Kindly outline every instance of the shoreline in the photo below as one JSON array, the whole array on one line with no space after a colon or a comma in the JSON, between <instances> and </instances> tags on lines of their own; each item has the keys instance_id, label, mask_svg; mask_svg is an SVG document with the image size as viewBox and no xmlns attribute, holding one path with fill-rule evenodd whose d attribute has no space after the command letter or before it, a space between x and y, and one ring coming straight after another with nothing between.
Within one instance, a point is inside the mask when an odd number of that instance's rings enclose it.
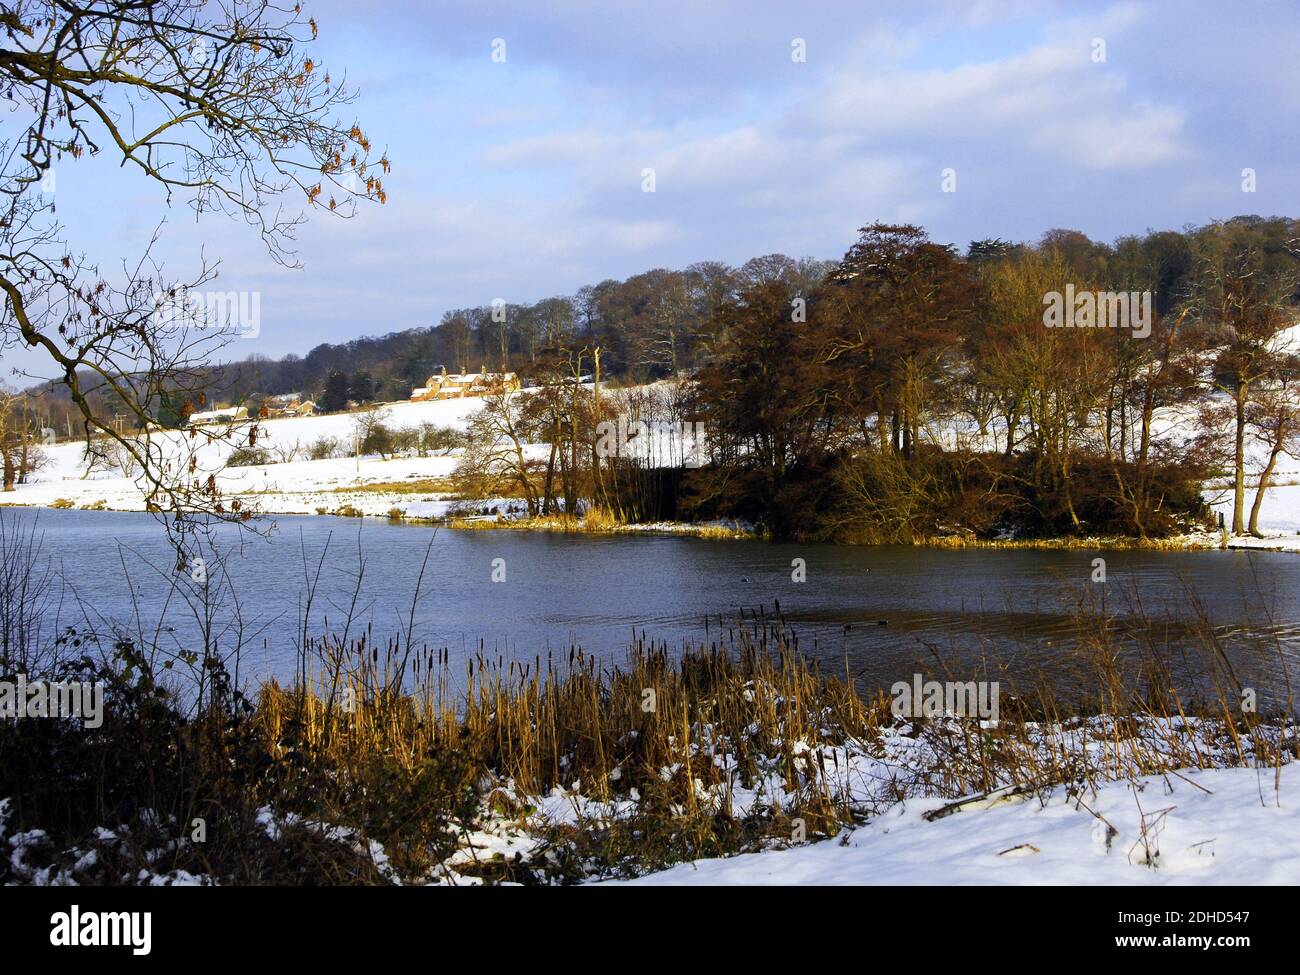
<instances>
[{"instance_id":1,"label":"shoreline","mask_svg":"<svg viewBox=\"0 0 1300 975\"><path fill-rule=\"evenodd\" d=\"M258 517L307 517L368 518L391 523L440 527L458 531L504 531L604 535L658 535L712 539L771 541L770 537L750 525L737 521L686 522L672 521L633 523L601 518L592 523L553 516L505 518L499 514L471 515L406 513L412 505L408 495L364 492L355 488L306 494L303 502L277 510L259 510ZM1262 537L1244 536L1223 538L1218 532L1200 532L1162 538L1141 539L1127 536L1104 536L982 539L960 534L924 537L907 543L831 542L844 547L874 547L889 545L937 549L1189 551L1260 551L1300 553L1300 533L1273 532ZM145 514L144 508L113 505L103 498L86 504L23 502L0 499L0 508L94 511ZM422 503L443 506L453 503L439 498L425 498ZM340 499L336 506L314 503L331 498Z\"/></svg>"}]
</instances>

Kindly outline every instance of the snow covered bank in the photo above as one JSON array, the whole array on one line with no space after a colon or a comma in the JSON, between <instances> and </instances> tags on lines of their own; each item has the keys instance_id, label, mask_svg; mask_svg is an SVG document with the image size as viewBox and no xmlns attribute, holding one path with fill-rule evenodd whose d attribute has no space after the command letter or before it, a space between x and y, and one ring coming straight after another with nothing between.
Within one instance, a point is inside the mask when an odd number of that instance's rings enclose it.
<instances>
[{"instance_id":1,"label":"snow covered bank","mask_svg":"<svg viewBox=\"0 0 1300 975\"><path fill-rule=\"evenodd\" d=\"M989 885L1252 886L1300 884L1300 769L1294 764L1277 769L1190 770L1107 784L1094 793L1075 796L1060 787L1047 798L1020 796L972 804L945 815L950 803L940 799L911 799L834 839L782 849L686 863L631 880L605 881L601 884L746 886L761 885ZM458 872L477 861L530 855L537 841L516 829L468 831L464 847L430 881L448 885L477 885L481 879ZM0 800L0 840L7 840L9 859L26 884L76 883L76 875L96 865L97 850L74 850L73 867L26 869L27 851L44 840L43 831L3 835L5 800ZM310 823L333 840L363 847L388 882L400 884L380 843L359 840L351 830ZM123 882L172 886L215 882L183 871L142 873ZM98 840L109 847L130 841L129 829L99 830ZM551 815L564 816L565 798L555 795L542 805ZM268 808L263 817L269 836L276 837L274 818Z\"/></svg>"},{"instance_id":2,"label":"snow covered bank","mask_svg":"<svg viewBox=\"0 0 1300 975\"><path fill-rule=\"evenodd\" d=\"M1248 537L1230 538L1229 548L1245 548L1300 551L1300 483L1282 483L1267 490L1261 507L1260 522L1262 538ZM1206 491L1207 497L1216 513L1222 515L1226 524L1231 525L1232 513L1232 498L1230 492ZM1254 499L1254 489L1247 491L1247 512ZM1285 482L1295 481L1295 476L1284 476L1276 479Z\"/></svg>"},{"instance_id":3,"label":"snow covered bank","mask_svg":"<svg viewBox=\"0 0 1300 975\"><path fill-rule=\"evenodd\" d=\"M1121 885L1251 885L1300 883L1300 769L1293 763L1278 770L1234 768L1187 771L1106 784L1092 794L1073 796L1060 787L1044 802L1030 795L968 807L928 822L926 818L948 804L942 799L910 799L839 838L805 846L685 864L623 883L662 885L745 885L768 884L856 885L1116 884Z\"/></svg>"},{"instance_id":4,"label":"snow covered bank","mask_svg":"<svg viewBox=\"0 0 1300 975\"><path fill-rule=\"evenodd\" d=\"M950 791L949 784L980 779L980 772L950 736L959 725L933 725L919 731L904 723L840 745L795 742L792 767L775 759L758 763L758 776L747 773L703 727L690 786L698 810L740 822L767 824L757 852L687 862L654 872L649 838L618 865L590 863L568 871L570 880L670 885L693 884L953 885L958 884L1292 884L1300 882L1300 771L1294 762L1294 733L1262 728L1260 737L1238 749L1217 721L1096 717L1057 725L1026 724L985 731L1009 735L995 751L1004 762L1023 746L1023 758L989 770L996 786L975 794ZM499 813L470 829L439 883L476 883L505 859L526 875L547 877L559 850L592 846L581 838L622 831L639 836L664 824L645 817L644 799L635 788L603 802L591 798L577 785L541 796L519 795L507 781L490 790ZM853 812L836 838L809 843L802 836L813 828L799 811L818 772L815 788ZM669 816L689 833L691 815L684 804ZM676 781L686 774L681 764L659 770L662 781Z\"/></svg>"}]
</instances>

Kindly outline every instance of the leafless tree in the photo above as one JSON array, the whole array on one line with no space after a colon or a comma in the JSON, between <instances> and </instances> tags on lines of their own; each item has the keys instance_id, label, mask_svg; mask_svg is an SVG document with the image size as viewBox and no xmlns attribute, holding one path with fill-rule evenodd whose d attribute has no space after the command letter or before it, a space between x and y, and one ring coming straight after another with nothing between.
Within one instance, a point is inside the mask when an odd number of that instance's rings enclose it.
<instances>
[{"instance_id":1,"label":"leafless tree","mask_svg":"<svg viewBox=\"0 0 1300 975\"><path fill-rule=\"evenodd\" d=\"M24 483L29 475L46 465L48 458L37 443L39 431L30 412L27 398L8 390L0 389L0 466L3 470L3 490L7 492L15 489L15 485Z\"/></svg>"},{"instance_id":2,"label":"leafless tree","mask_svg":"<svg viewBox=\"0 0 1300 975\"><path fill-rule=\"evenodd\" d=\"M317 24L294 6L251 0L205 3L200 0L21 0L0 5L0 79L11 105L0 140L0 351L20 344L46 354L50 376L66 386L87 440L101 434L135 457L151 509L165 514L172 540L180 546L197 525L216 519L246 520L252 509L222 500L213 474L202 467L196 430L180 441L146 432L165 398L185 397L198 386L199 368L240 326L190 300L216 277L218 265L207 261L184 281L169 276L151 257L158 234L111 275L80 257L74 227L65 229L42 185L56 170L103 153L157 191L160 209L183 201L199 215L213 211L244 220L278 263L294 265L293 243L306 207L350 216L358 198L383 202L387 157L375 159L369 139L355 123L339 121L338 113L353 97L304 50L317 35ZM92 405L97 394L106 396L145 436L121 432ZM234 424L204 432L249 447L257 428ZM196 394L185 409L203 408Z\"/></svg>"},{"instance_id":3,"label":"leafless tree","mask_svg":"<svg viewBox=\"0 0 1300 975\"><path fill-rule=\"evenodd\" d=\"M527 400L523 393L502 390L486 396L483 409L470 418L467 434L467 444L456 469L457 478L469 496L482 499L508 492L525 499L530 517L541 512L542 491L539 484L545 464L528 456L529 422L524 410Z\"/></svg>"},{"instance_id":4,"label":"leafless tree","mask_svg":"<svg viewBox=\"0 0 1300 975\"><path fill-rule=\"evenodd\" d=\"M1300 355L1292 351L1277 354L1271 380L1261 388L1247 410L1246 421L1251 434L1267 453L1265 464L1260 475L1246 530L1251 535L1260 536L1258 524L1264 498L1281 454L1300 458Z\"/></svg>"},{"instance_id":5,"label":"leafless tree","mask_svg":"<svg viewBox=\"0 0 1300 975\"><path fill-rule=\"evenodd\" d=\"M354 444L359 454L376 453L385 459L394 452L393 436L389 425L391 418L391 410L377 405L373 405L355 414L353 422L354 432Z\"/></svg>"},{"instance_id":6,"label":"leafless tree","mask_svg":"<svg viewBox=\"0 0 1300 975\"><path fill-rule=\"evenodd\" d=\"M1246 534L1246 444L1250 406L1277 371L1286 331L1295 321L1293 298L1300 284L1300 240L1292 239L1280 247L1264 247L1257 239L1243 238L1240 227L1214 224L1197 241L1199 265L1192 309L1209 337L1206 343L1209 384L1231 402L1233 438L1233 535Z\"/></svg>"}]
</instances>

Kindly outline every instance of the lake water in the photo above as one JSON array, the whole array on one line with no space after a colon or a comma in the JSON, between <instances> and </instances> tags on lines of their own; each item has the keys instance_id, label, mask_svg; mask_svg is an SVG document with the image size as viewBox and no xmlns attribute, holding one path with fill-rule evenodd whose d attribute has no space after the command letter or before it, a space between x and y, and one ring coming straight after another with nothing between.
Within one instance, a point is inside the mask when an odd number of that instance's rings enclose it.
<instances>
[{"instance_id":1,"label":"lake water","mask_svg":"<svg viewBox=\"0 0 1300 975\"><path fill-rule=\"evenodd\" d=\"M653 535L580 535L503 531L455 531L372 520L280 516L268 541L223 526L214 539L239 604L243 633L242 676L293 675L295 641L310 576L322 565L309 628L339 630L349 611L379 639L405 632L425 550L430 554L415 612L415 641L450 651L453 659L482 649L523 659L576 646L618 660L636 630L675 646L691 640L717 639L719 618L731 626L743 614L779 612L799 638L799 649L838 674L849 668L862 687L886 686L917 671L937 674L942 659L966 680L981 666L1015 677L1069 665L1072 599L1105 600L1108 610L1132 621L1141 609L1144 636L1180 656L1197 615L1186 599L1193 591L1245 680L1259 683L1264 699L1283 698L1283 661L1300 662L1300 556L1282 553L999 550L805 545ZM149 515L107 512L10 510L0 515L10 526L36 518L46 554L60 566L68 588L56 622L104 632L164 618L163 640L187 647L197 625L168 583L174 564L159 524ZM1096 557L1106 559L1106 585L1091 582ZM806 582L792 580L795 559L805 560ZM235 639L228 627L220 637L228 647Z\"/></svg>"}]
</instances>

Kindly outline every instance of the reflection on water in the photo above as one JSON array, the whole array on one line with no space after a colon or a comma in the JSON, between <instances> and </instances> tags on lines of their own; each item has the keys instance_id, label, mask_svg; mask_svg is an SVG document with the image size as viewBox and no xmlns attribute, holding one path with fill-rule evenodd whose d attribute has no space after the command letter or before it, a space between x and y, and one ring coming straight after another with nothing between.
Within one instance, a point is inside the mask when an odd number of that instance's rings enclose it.
<instances>
[{"instance_id":1,"label":"reflection on water","mask_svg":"<svg viewBox=\"0 0 1300 975\"><path fill-rule=\"evenodd\" d=\"M292 675L295 641L311 578L320 570L308 628L339 630L348 616L382 640L411 628L416 642L451 650L452 660L480 649L522 659L575 645L617 659L636 630L672 646L718 634L718 626L758 615L779 619L799 637L799 648L832 671L853 673L863 687L886 686L920 669L952 668L959 673L981 668L1009 678L1071 667L1075 610L1101 606L1127 624L1127 638L1171 649L1179 667L1195 669L1190 652L1203 611L1243 680L1260 682L1262 698L1276 698L1285 659L1294 662L1300 638L1300 557L1283 553L1000 550L962 550L786 544L646 535L597 536L499 531L457 532L368 520L279 517L270 541L221 528L215 540L234 593L244 646L243 676ZM60 563L71 591L57 609L58 623L103 631L166 619L161 639L186 647L196 639L196 622L170 591L171 558L157 523L150 516L107 512L51 511L1 516L39 519L46 553ZM226 608L220 637L227 648L235 642L235 609ZM1092 560L1101 554L1108 561L1106 586L1091 583ZM429 557L412 621L410 604L427 550ZM806 560L806 582L792 581L792 559ZM503 559L505 581L492 582L493 560Z\"/></svg>"}]
</instances>

